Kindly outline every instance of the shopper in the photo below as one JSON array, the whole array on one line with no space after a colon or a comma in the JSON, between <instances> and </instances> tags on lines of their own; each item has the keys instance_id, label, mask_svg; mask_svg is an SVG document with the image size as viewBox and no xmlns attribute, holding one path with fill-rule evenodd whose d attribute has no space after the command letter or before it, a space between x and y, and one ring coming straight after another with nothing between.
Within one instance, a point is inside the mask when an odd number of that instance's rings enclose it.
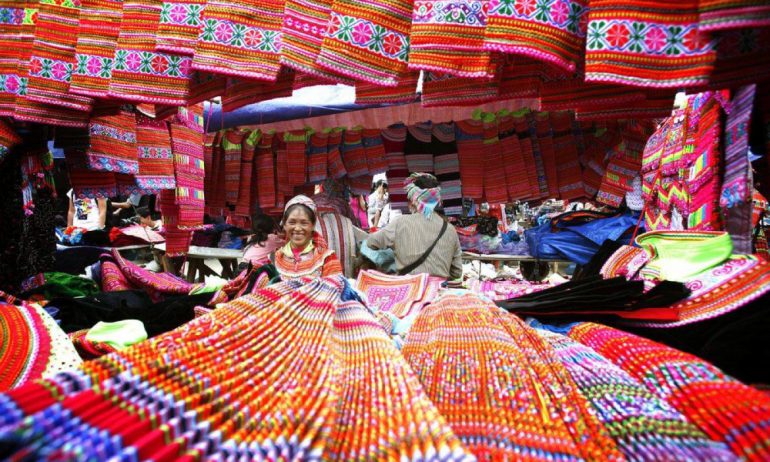
<instances>
[{"instance_id":1,"label":"shopper","mask_svg":"<svg viewBox=\"0 0 770 462\"><path fill-rule=\"evenodd\" d=\"M372 191L368 198L367 207L367 211L369 226L371 228L380 228L384 226L379 223L383 209L384 209L388 202L388 184L383 180L379 180L373 184Z\"/></svg>"},{"instance_id":2,"label":"shopper","mask_svg":"<svg viewBox=\"0 0 770 462\"><path fill-rule=\"evenodd\" d=\"M272 217L258 212L252 216L252 234L248 240L244 252L243 260L254 265L263 264L269 260L269 256L279 248L285 244L285 241L279 233L279 228L276 222Z\"/></svg>"},{"instance_id":3,"label":"shopper","mask_svg":"<svg viewBox=\"0 0 770 462\"><path fill-rule=\"evenodd\" d=\"M283 279L295 279L303 277L325 277L342 273L341 265L333 250L330 250L322 236L314 231L317 219L317 213L316 204L308 196L299 195L287 202L284 212L282 223L283 230L285 234L286 244L274 252L273 259L278 271Z\"/></svg>"},{"instance_id":4,"label":"shopper","mask_svg":"<svg viewBox=\"0 0 770 462\"><path fill-rule=\"evenodd\" d=\"M73 189L70 189L67 194L69 198L69 207L67 221L67 227L73 227L84 228L88 231L100 230L105 228L107 213L107 198L101 198L97 199L91 198L76 198Z\"/></svg>"},{"instance_id":5,"label":"shopper","mask_svg":"<svg viewBox=\"0 0 770 462\"><path fill-rule=\"evenodd\" d=\"M432 175L424 173L414 173L404 182L411 214L398 217L385 228L371 235L367 241L368 247L375 250L390 248L395 252L396 266L399 274L411 274L426 273L447 279L460 279L462 275L462 257L458 235L454 227L434 211L441 203L440 187L436 178Z\"/></svg>"}]
</instances>

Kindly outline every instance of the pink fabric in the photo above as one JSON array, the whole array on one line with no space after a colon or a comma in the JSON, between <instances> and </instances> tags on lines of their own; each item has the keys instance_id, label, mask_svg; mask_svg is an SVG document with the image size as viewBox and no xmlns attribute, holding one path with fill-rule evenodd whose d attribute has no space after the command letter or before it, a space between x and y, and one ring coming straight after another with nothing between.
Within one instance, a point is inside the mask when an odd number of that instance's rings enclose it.
<instances>
[{"instance_id":1,"label":"pink fabric","mask_svg":"<svg viewBox=\"0 0 770 462\"><path fill-rule=\"evenodd\" d=\"M358 218L362 229L366 230L369 228L368 223L368 218L367 213L360 205L358 197L350 197L350 205L354 215Z\"/></svg>"}]
</instances>

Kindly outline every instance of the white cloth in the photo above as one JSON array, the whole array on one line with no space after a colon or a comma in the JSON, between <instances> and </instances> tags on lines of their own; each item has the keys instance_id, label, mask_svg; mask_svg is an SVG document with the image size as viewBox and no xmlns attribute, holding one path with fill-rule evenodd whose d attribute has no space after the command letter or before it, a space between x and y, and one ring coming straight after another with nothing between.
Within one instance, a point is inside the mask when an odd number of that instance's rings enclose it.
<instances>
[{"instance_id":1,"label":"white cloth","mask_svg":"<svg viewBox=\"0 0 770 462\"><path fill-rule=\"evenodd\" d=\"M367 214L369 223L369 227L374 227L374 220L377 211L382 211L388 203L388 193L384 194L383 198L379 198L379 196L376 191L369 195L367 201ZM382 224L378 224L377 227L382 227Z\"/></svg>"},{"instance_id":2,"label":"white cloth","mask_svg":"<svg viewBox=\"0 0 770 462\"><path fill-rule=\"evenodd\" d=\"M98 205L96 199L90 198L85 198L83 199L74 197L74 193L72 189L66 195L73 201L75 211L72 224L75 227L79 227L84 228L90 231L100 229L100 221Z\"/></svg>"}]
</instances>

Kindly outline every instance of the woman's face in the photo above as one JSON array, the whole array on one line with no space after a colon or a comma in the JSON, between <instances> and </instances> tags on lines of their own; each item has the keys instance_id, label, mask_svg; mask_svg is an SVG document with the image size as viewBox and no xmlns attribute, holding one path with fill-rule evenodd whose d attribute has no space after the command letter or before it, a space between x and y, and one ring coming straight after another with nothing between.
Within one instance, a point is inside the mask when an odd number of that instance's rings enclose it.
<instances>
[{"instance_id":1,"label":"woman's face","mask_svg":"<svg viewBox=\"0 0 770 462\"><path fill-rule=\"evenodd\" d=\"M301 207L295 207L286 218L283 228L286 234L286 239L291 243L293 247L301 249L305 247L309 243L312 238L314 227L313 223L308 213Z\"/></svg>"}]
</instances>

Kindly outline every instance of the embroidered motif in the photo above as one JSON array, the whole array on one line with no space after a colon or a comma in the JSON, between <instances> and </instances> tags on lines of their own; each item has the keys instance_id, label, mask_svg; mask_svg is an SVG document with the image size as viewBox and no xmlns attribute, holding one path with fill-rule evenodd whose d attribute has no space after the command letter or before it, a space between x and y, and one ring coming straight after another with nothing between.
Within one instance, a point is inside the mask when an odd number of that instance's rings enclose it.
<instances>
[{"instance_id":1,"label":"embroidered motif","mask_svg":"<svg viewBox=\"0 0 770 462\"><path fill-rule=\"evenodd\" d=\"M409 36L388 29L365 19L357 18L332 12L328 32L328 37L374 52L382 56L403 62L407 61L409 50Z\"/></svg>"},{"instance_id":2,"label":"embroidered motif","mask_svg":"<svg viewBox=\"0 0 770 462\"><path fill-rule=\"evenodd\" d=\"M201 19L204 6L199 4L164 3L161 10L160 21L161 24L168 24L197 27L200 27L202 23Z\"/></svg>"},{"instance_id":3,"label":"embroidered motif","mask_svg":"<svg viewBox=\"0 0 770 462\"><path fill-rule=\"evenodd\" d=\"M128 50L118 50L115 55L114 66L114 70L122 71L166 77L183 78L188 78L190 74L190 69L192 58L144 51Z\"/></svg>"},{"instance_id":4,"label":"embroidered motif","mask_svg":"<svg viewBox=\"0 0 770 462\"><path fill-rule=\"evenodd\" d=\"M76 63L72 72L73 75L78 75L101 78L102 79L110 79L112 75L112 71L114 60L110 58L103 57L84 54L80 54L76 56Z\"/></svg>"}]
</instances>

